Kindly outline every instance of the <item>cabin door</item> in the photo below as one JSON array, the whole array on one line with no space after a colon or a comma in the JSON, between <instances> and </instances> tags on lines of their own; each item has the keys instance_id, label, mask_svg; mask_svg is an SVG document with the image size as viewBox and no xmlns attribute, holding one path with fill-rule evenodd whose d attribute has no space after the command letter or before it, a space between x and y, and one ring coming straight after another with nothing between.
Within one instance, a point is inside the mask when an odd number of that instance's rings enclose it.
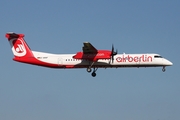
<instances>
[{"instance_id":1,"label":"cabin door","mask_svg":"<svg viewBox=\"0 0 180 120\"><path fill-rule=\"evenodd\" d=\"M61 66L63 65L63 59L62 58L58 58L58 65Z\"/></svg>"}]
</instances>

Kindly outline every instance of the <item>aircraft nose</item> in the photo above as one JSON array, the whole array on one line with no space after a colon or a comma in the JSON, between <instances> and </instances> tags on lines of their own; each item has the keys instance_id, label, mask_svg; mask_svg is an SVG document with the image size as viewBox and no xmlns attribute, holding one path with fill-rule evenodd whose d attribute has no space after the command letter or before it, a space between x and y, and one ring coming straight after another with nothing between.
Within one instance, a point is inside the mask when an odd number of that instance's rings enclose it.
<instances>
[{"instance_id":1,"label":"aircraft nose","mask_svg":"<svg viewBox=\"0 0 180 120\"><path fill-rule=\"evenodd\" d=\"M169 65L172 66L173 64L173 63L169 61Z\"/></svg>"},{"instance_id":2,"label":"aircraft nose","mask_svg":"<svg viewBox=\"0 0 180 120\"><path fill-rule=\"evenodd\" d=\"M168 60L166 60L165 65L168 66L172 66L174 64Z\"/></svg>"}]
</instances>

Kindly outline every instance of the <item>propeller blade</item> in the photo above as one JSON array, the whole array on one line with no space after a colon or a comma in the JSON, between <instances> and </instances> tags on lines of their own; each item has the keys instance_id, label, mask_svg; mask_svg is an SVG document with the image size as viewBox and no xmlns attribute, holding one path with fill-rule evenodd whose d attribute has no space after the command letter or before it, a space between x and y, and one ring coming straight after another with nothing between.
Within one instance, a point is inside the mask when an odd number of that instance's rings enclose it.
<instances>
[{"instance_id":1,"label":"propeller blade","mask_svg":"<svg viewBox=\"0 0 180 120\"><path fill-rule=\"evenodd\" d=\"M112 48L111 55L110 64L112 60L112 64L114 61L114 56L117 55L118 51L117 48L115 52L114 50L114 45L112 43Z\"/></svg>"},{"instance_id":2,"label":"propeller blade","mask_svg":"<svg viewBox=\"0 0 180 120\"><path fill-rule=\"evenodd\" d=\"M114 45L112 43L112 49L111 54L113 54L114 50Z\"/></svg>"},{"instance_id":3,"label":"propeller blade","mask_svg":"<svg viewBox=\"0 0 180 120\"><path fill-rule=\"evenodd\" d=\"M112 57L112 64L114 61L114 54Z\"/></svg>"},{"instance_id":4,"label":"propeller blade","mask_svg":"<svg viewBox=\"0 0 180 120\"><path fill-rule=\"evenodd\" d=\"M116 52L115 50L114 55L117 55L118 51L116 48Z\"/></svg>"}]
</instances>

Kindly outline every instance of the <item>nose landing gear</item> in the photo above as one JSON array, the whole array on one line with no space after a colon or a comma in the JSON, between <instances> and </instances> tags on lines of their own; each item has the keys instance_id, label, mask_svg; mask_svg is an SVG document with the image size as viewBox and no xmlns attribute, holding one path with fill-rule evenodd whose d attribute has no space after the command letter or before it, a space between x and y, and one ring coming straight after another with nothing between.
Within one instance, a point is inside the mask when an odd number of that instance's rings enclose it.
<instances>
[{"instance_id":1,"label":"nose landing gear","mask_svg":"<svg viewBox=\"0 0 180 120\"><path fill-rule=\"evenodd\" d=\"M162 71L165 72L166 71L165 66L163 66Z\"/></svg>"}]
</instances>

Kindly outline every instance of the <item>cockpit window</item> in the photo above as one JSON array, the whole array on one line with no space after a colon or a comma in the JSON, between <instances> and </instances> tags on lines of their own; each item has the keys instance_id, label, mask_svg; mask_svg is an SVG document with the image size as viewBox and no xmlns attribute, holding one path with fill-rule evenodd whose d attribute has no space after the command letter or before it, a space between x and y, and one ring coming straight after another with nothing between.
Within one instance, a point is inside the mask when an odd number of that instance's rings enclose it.
<instances>
[{"instance_id":1,"label":"cockpit window","mask_svg":"<svg viewBox=\"0 0 180 120\"><path fill-rule=\"evenodd\" d=\"M164 58L161 56L155 55L154 58Z\"/></svg>"}]
</instances>

